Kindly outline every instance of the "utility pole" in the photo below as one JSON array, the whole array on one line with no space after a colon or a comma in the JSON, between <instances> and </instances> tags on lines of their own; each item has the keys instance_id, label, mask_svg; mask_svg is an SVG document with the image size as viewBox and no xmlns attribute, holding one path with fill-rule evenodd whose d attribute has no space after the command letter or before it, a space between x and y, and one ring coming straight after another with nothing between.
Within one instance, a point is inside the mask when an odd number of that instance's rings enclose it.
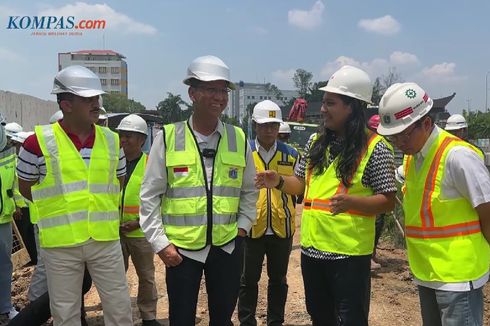
<instances>
[{"instance_id":1,"label":"utility pole","mask_svg":"<svg viewBox=\"0 0 490 326\"><path fill-rule=\"evenodd\" d=\"M488 103L488 76L490 72L490 71L488 71L486 72L485 81L485 112L489 112Z\"/></svg>"}]
</instances>

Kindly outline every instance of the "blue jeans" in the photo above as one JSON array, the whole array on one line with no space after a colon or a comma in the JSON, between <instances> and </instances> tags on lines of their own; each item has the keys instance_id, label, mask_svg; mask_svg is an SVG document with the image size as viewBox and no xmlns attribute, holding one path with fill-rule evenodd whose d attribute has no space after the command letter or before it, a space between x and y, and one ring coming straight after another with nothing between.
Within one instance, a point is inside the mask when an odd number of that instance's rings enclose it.
<instances>
[{"instance_id":1,"label":"blue jeans","mask_svg":"<svg viewBox=\"0 0 490 326\"><path fill-rule=\"evenodd\" d=\"M12 271L13 268L11 260L12 242L12 227L11 222L7 222L9 223L0 224L0 314L7 313L11 310L12 306L11 299L11 293Z\"/></svg>"},{"instance_id":2,"label":"blue jeans","mask_svg":"<svg viewBox=\"0 0 490 326\"><path fill-rule=\"evenodd\" d=\"M464 292L457 292L437 290L421 286L418 286L423 325L430 326L479 326L483 325L483 287Z\"/></svg>"}]
</instances>

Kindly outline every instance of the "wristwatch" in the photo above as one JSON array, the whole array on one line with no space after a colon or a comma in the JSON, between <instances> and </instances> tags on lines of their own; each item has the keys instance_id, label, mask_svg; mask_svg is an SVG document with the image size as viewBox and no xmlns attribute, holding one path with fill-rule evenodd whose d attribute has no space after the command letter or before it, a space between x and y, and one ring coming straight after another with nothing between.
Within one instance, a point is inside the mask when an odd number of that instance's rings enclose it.
<instances>
[{"instance_id":1,"label":"wristwatch","mask_svg":"<svg viewBox=\"0 0 490 326\"><path fill-rule=\"evenodd\" d=\"M275 187L276 189L281 190L282 190L282 188L284 184L284 179L280 174L279 178L279 182Z\"/></svg>"}]
</instances>

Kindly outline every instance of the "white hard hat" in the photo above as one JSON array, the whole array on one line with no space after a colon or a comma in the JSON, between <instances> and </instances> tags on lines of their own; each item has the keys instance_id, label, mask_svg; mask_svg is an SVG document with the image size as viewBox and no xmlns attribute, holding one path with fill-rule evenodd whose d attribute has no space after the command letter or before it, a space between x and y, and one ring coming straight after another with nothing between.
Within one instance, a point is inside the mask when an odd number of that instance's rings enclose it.
<instances>
[{"instance_id":1,"label":"white hard hat","mask_svg":"<svg viewBox=\"0 0 490 326\"><path fill-rule=\"evenodd\" d=\"M5 127L3 123L1 123L3 118L0 114L0 151L3 151L5 147L7 144L7 139L5 131Z\"/></svg>"},{"instance_id":2,"label":"white hard hat","mask_svg":"<svg viewBox=\"0 0 490 326\"><path fill-rule=\"evenodd\" d=\"M452 114L447 120L446 127L445 125L445 130L457 130L461 129L468 128L468 125L465 118L462 115L458 114Z\"/></svg>"},{"instance_id":3,"label":"white hard hat","mask_svg":"<svg viewBox=\"0 0 490 326\"><path fill-rule=\"evenodd\" d=\"M51 94L70 93L83 97L92 97L106 93L102 89L101 83L99 77L89 69L85 67L77 65L73 66L70 66L58 72L54 79L53 89Z\"/></svg>"},{"instance_id":4,"label":"white hard hat","mask_svg":"<svg viewBox=\"0 0 490 326\"><path fill-rule=\"evenodd\" d=\"M104 120L108 119L107 112L104 107L100 106L99 109L100 110L99 115L99 119Z\"/></svg>"},{"instance_id":5,"label":"white hard hat","mask_svg":"<svg viewBox=\"0 0 490 326\"><path fill-rule=\"evenodd\" d=\"M231 82L230 77L230 73L229 68L220 58L210 55L202 56L197 58L192 61L187 70L187 76L184 80L183 83L187 85L191 85L191 80L194 79L206 82L210 81L223 80L227 82L230 89L235 89L235 85Z\"/></svg>"},{"instance_id":6,"label":"white hard hat","mask_svg":"<svg viewBox=\"0 0 490 326\"><path fill-rule=\"evenodd\" d=\"M148 130L147 124L145 120L139 116L135 114L130 114L121 120L121 121L116 129L116 130L123 131L128 131L141 133L145 135L147 135L148 131L147 128Z\"/></svg>"},{"instance_id":7,"label":"white hard hat","mask_svg":"<svg viewBox=\"0 0 490 326\"><path fill-rule=\"evenodd\" d=\"M31 132L27 132L21 131L23 132L19 132L10 139L13 141L15 141L19 143L23 144L26 139L30 136L34 134L34 132L30 131Z\"/></svg>"},{"instance_id":8,"label":"white hard hat","mask_svg":"<svg viewBox=\"0 0 490 326\"><path fill-rule=\"evenodd\" d=\"M390 86L386 91L380 101L379 106L380 123L377 130L379 134L387 136L397 134L401 132L427 114L433 106L433 101L421 87L415 83L397 83Z\"/></svg>"},{"instance_id":9,"label":"white hard hat","mask_svg":"<svg viewBox=\"0 0 490 326\"><path fill-rule=\"evenodd\" d=\"M5 130L6 136L11 138L13 136L19 132L23 131L23 130L22 126L15 122L10 122L5 125Z\"/></svg>"},{"instance_id":10,"label":"white hard hat","mask_svg":"<svg viewBox=\"0 0 490 326\"><path fill-rule=\"evenodd\" d=\"M400 184L404 184L405 182L405 178L403 165L400 165L395 171L395 177L396 181L400 183Z\"/></svg>"},{"instance_id":11,"label":"white hard hat","mask_svg":"<svg viewBox=\"0 0 490 326\"><path fill-rule=\"evenodd\" d=\"M277 104L272 101L268 100L264 100L256 104L253 109L252 120L259 124L274 122L278 122L279 123L283 122L282 117L282 113L280 108Z\"/></svg>"},{"instance_id":12,"label":"white hard hat","mask_svg":"<svg viewBox=\"0 0 490 326\"><path fill-rule=\"evenodd\" d=\"M291 133L291 129L288 123L284 122L281 122L280 124L279 133L289 133L287 134Z\"/></svg>"},{"instance_id":13,"label":"white hard hat","mask_svg":"<svg viewBox=\"0 0 490 326\"><path fill-rule=\"evenodd\" d=\"M57 110L49 119L49 123L52 124L53 124L62 119L63 119L63 112L61 110Z\"/></svg>"},{"instance_id":14,"label":"white hard hat","mask_svg":"<svg viewBox=\"0 0 490 326\"><path fill-rule=\"evenodd\" d=\"M335 72L330 78L327 85L324 87L319 88L320 90L343 95L355 98L368 103L372 103L371 100L373 88L369 75L364 71L353 66L345 65Z\"/></svg>"}]
</instances>

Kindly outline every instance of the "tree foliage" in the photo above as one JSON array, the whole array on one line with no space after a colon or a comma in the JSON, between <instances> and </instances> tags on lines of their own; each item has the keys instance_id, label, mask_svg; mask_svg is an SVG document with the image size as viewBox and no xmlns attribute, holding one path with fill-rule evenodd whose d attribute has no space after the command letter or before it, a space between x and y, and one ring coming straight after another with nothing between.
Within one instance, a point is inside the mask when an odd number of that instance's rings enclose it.
<instances>
[{"instance_id":1,"label":"tree foliage","mask_svg":"<svg viewBox=\"0 0 490 326\"><path fill-rule=\"evenodd\" d=\"M373 85L373 92L371 101L376 105L378 105L381 98L386 90L392 85L403 81L401 74L397 72L396 67L389 67L387 74L381 76L376 78Z\"/></svg>"},{"instance_id":2,"label":"tree foliage","mask_svg":"<svg viewBox=\"0 0 490 326\"><path fill-rule=\"evenodd\" d=\"M467 121L468 125L468 139L483 139L490 138L490 112L486 112L474 111L468 112L465 110L463 110L463 115Z\"/></svg>"},{"instance_id":3,"label":"tree foliage","mask_svg":"<svg viewBox=\"0 0 490 326\"><path fill-rule=\"evenodd\" d=\"M318 89L325 86L328 84L328 81L320 81L318 82L314 82L310 88L309 89L309 94L306 95L305 99L309 102L321 102L323 98L325 92Z\"/></svg>"},{"instance_id":4,"label":"tree foliage","mask_svg":"<svg viewBox=\"0 0 490 326\"><path fill-rule=\"evenodd\" d=\"M295 86L298 90L299 96L305 98L312 84L311 79L312 81L313 75L312 73L300 68L298 68L295 73L293 77L293 81Z\"/></svg>"},{"instance_id":5,"label":"tree foliage","mask_svg":"<svg viewBox=\"0 0 490 326\"><path fill-rule=\"evenodd\" d=\"M280 100L283 94L282 93L277 86L271 83L266 83L264 87L265 89L266 94L273 96L276 100Z\"/></svg>"},{"instance_id":6,"label":"tree foliage","mask_svg":"<svg viewBox=\"0 0 490 326\"><path fill-rule=\"evenodd\" d=\"M107 112L118 113L135 113L144 111L146 109L144 105L139 102L135 101L132 99L127 99L125 95L119 94L102 94L103 102L103 106Z\"/></svg>"},{"instance_id":7,"label":"tree foliage","mask_svg":"<svg viewBox=\"0 0 490 326\"><path fill-rule=\"evenodd\" d=\"M156 108L163 119L164 123L171 123L185 120L189 118L192 112L191 105L184 101L181 97L181 95L175 95L170 92L167 92L167 98L159 102Z\"/></svg>"}]
</instances>

